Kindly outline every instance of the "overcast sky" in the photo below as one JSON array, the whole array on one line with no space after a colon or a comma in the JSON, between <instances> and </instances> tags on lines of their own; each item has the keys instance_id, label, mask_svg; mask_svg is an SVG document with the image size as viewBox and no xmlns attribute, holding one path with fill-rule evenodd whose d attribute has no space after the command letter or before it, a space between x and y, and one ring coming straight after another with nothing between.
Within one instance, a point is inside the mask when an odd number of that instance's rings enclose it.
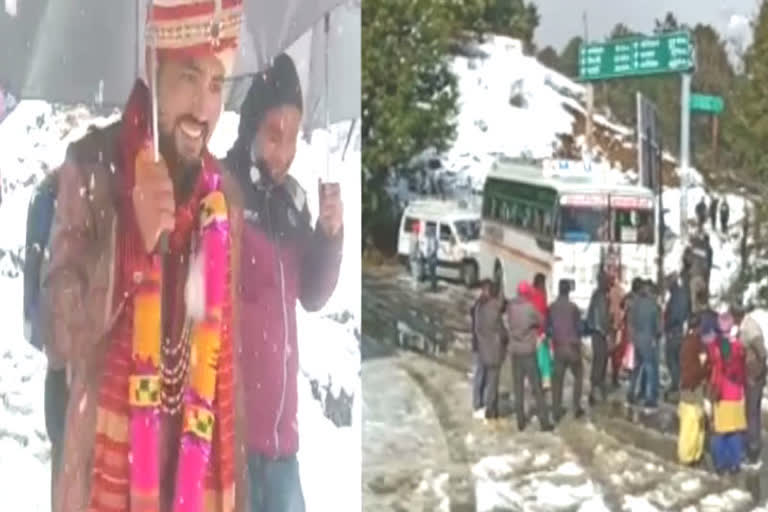
<instances>
[{"instance_id":1,"label":"overcast sky","mask_svg":"<svg viewBox=\"0 0 768 512\"><path fill-rule=\"evenodd\" d=\"M663 18L667 11L673 11L679 22L694 25L698 23L710 24L723 34L727 32L733 15L741 15L752 19L758 10L759 0L531 0L538 8L541 19L535 34L535 41L539 49L552 44L559 52L571 37L584 34L583 13L586 11L590 39L602 40L617 23L621 22L638 31L645 32L652 30L655 18Z\"/></svg>"}]
</instances>

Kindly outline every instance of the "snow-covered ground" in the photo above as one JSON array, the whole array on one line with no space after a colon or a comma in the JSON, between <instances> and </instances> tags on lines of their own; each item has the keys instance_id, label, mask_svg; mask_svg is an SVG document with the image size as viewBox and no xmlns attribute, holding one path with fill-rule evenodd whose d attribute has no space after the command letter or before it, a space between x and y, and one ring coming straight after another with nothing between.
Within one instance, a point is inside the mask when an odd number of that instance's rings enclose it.
<instances>
[{"instance_id":1,"label":"snow-covered ground","mask_svg":"<svg viewBox=\"0 0 768 512\"><path fill-rule=\"evenodd\" d=\"M359 348L361 271L360 266L360 135L358 122L343 162L341 158L350 123L340 123L331 127L329 137L323 130L313 134L312 145L301 140L291 172L307 191L310 210L316 216L318 199L317 182L319 177L340 181L344 203L345 245L339 285L326 307L319 313L298 312L300 355L299 389L300 471L308 511L360 510L360 450L361 398ZM105 125L119 118L119 111L108 117L96 117L84 108L58 109L44 102L24 101L0 124L0 172L3 192L0 212L0 318L6 334L0 342L0 494L3 498L4 509L47 512L49 508L50 446L45 433L43 406L43 384L46 364L44 356L31 347L23 337L22 304L23 289L20 266L24 246L26 210L34 187L49 169L53 169L63 161L67 144L82 137L90 124ZM216 156L223 156L236 137L239 118L236 114L225 111L212 137L210 148ZM326 402L337 400L342 390L347 397L353 397L347 426L337 427L326 415ZM331 172L325 170L328 147ZM333 463L333 474L328 473L329 461Z\"/></svg>"}]
</instances>

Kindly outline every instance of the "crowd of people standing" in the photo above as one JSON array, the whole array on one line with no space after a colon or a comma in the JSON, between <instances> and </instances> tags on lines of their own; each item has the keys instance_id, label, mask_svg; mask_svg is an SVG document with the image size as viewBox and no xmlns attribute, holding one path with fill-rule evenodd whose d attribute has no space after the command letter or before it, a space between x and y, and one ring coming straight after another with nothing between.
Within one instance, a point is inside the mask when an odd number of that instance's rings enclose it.
<instances>
[{"instance_id":1,"label":"crowd of people standing","mask_svg":"<svg viewBox=\"0 0 768 512\"><path fill-rule=\"evenodd\" d=\"M628 405L641 407L649 413L659 406L662 353L670 378L663 399L677 404L680 421L678 456L682 463L696 464L702 459L707 438L714 467L718 472L739 471L744 461L751 466L759 465L761 447L760 434L760 405L766 378L766 351L760 326L749 310L736 304L719 313L711 307L707 286L691 286L690 266L684 265L682 273L669 275L663 289L650 280L634 279L628 294L623 291L616 272L606 268L600 274L585 315L569 297L572 284L565 279L558 283L558 298L548 304L544 274L536 274L532 285L525 281L518 284L516 297L507 300L492 281L482 281L480 294L471 310L474 360L473 401L476 416L492 424L499 419L499 375L508 353L512 364L514 407L518 430L526 429L525 380L530 385L541 430L548 431L564 417L563 390L567 372L573 377L572 412L576 419L585 415L581 394L585 375L584 338L590 338L592 352L588 400L590 407L607 399L609 394L620 389L623 374L628 376L626 400ZM551 387L551 405L545 392Z\"/></svg>"},{"instance_id":2,"label":"crowd of people standing","mask_svg":"<svg viewBox=\"0 0 768 512\"><path fill-rule=\"evenodd\" d=\"M725 198L719 199L715 197L710 198L709 207L707 204L706 199L703 195L695 207L695 211L699 228L703 229L708 216L710 221L713 233L717 231L718 212L720 219L720 227L723 234L727 234L729 225L730 209L728 202Z\"/></svg>"}]
</instances>

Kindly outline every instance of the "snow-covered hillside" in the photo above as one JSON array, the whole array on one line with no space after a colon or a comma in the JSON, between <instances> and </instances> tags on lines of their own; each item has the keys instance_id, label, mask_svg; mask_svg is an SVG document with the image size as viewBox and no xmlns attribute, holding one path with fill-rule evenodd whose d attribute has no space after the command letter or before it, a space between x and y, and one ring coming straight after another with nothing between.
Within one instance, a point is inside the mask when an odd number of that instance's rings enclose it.
<instances>
[{"instance_id":1,"label":"snow-covered hillside","mask_svg":"<svg viewBox=\"0 0 768 512\"><path fill-rule=\"evenodd\" d=\"M345 239L343 262L339 284L327 307L315 315L299 310L300 375L299 390L300 470L308 511L360 510L360 425L361 421L359 344L360 314L360 131L355 130L343 162L341 158L350 123L340 123L331 127L330 139L322 131L314 133L311 145L301 140L292 171L307 191L310 210L316 217L318 199L317 178L325 175L326 151L330 148L331 178L341 182L344 205ZM46 173L62 162L68 144L84 135L89 125L105 125L119 118L119 111L108 117L96 117L84 108L59 109L43 102L24 101L0 124L0 174L2 178L2 203L0 210L0 320L6 333L0 342L0 494L8 510L49 511L50 448L45 433L43 405L44 356L32 348L23 338L21 267L25 234L26 209L35 185ZM226 111L222 117L211 141L212 153L222 157L235 139L239 117ZM329 461L333 461L334 475L328 475Z\"/></svg>"},{"instance_id":2,"label":"snow-covered hillside","mask_svg":"<svg viewBox=\"0 0 768 512\"><path fill-rule=\"evenodd\" d=\"M458 173L458 182L463 183L468 177L475 186L483 181L488 168L497 155L526 156L533 158L544 158L552 156L560 146L559 135L572 135L575 118L574 113L584 113L584 87L554 70L548 68L532 57L524 55L521 41L503 36L488 36L484 42L466 47L465 55L454 58L451 66L458 79L460 111L457 117L457 137L452 147L444 156L445 169ZM613 133L618 140L632 135L632 130L597 114L593 117L595 124ZM581 145L583 141L581 136L576 142ZM595 152L598 157L601 152L598 147Z\"/></svg>"}]
</instances>

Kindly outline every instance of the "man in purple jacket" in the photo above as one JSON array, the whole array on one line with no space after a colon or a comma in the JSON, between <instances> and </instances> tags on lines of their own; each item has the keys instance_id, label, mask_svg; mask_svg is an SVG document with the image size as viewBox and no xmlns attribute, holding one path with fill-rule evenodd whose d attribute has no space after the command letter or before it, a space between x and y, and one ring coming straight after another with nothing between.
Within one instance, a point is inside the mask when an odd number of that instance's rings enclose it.
<instances>
[{"instance_id":1,"label":"man in purple jacket","mask_svg":"<svg viewBox=\"0 0 768 512\"><path fill-rule=\"evenodd\" d=\"M256 76L241 109L241 116L237 140L227 156L226 163L241 183L245 219L242 246L241 333L247 425L248 455L253 510L267 512L303 512L305 507L298 469L297 381L299 365L296 317L297 299L307 311L317 311L325 305L336 286L341 260L343 236L341 198L338 184L319 187L320 200L317 225L312 227L305 192L288 172L295 155L297 138L302 115L302 98L298 76L292 60L286 55L280 55L269 70Z\"/></svg>"}]
</instances>

